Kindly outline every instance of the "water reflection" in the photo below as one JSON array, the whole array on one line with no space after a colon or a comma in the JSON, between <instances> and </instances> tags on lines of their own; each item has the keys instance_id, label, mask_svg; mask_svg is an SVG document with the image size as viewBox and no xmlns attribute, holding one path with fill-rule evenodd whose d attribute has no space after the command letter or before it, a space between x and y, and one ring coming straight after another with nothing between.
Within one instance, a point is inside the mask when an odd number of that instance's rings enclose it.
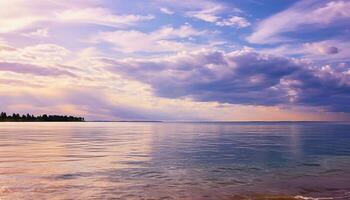
<instances>
[{"instance_id":1,"label":"water reflection","mask_svg":"<svg viewBox=\"0 0 350 200\"><path fill-rule=\"evenodd\" d=\"M229 199L236 195L257 194L318 195L345 195L350 189L350 131L350 125L342 123L1 123L0 130L0 198L5 199Z\"/></svg>"}]
</instances>

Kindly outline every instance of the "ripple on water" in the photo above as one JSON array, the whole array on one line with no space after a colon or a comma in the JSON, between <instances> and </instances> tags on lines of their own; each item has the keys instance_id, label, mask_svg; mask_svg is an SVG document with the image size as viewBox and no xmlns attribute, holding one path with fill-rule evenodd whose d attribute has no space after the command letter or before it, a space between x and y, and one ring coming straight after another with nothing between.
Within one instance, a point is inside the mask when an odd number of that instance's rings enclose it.
<instances>
[{"instance_id":1,"label":"ripple on water","mask_svg":"<svg viewBox=\"0 0 350 200\"><path fill-rule=\"evenodd\" d=\"M204 123L198 124L186 123L61 123L14 124L1 124L0 135L0 198L6 199L78 199L157 199L206 200L226 199L249 200L325 200L331 198L339 200L350 199L344 192L350 190L350 141L350 124L284 123ZM250 194L251 190L265 195L241 195L232 196L232 194ZM268 194L289 194L287 195L266 195Z\"/></svg>"}]
</instances>

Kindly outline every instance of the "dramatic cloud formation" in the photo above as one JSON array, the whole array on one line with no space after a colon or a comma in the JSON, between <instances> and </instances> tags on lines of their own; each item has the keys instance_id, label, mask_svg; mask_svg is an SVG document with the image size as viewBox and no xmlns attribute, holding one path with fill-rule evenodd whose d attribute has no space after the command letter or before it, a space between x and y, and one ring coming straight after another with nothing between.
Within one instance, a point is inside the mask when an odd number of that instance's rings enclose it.
<instances>
[{"instance_id":1,"label":"dramatic cloud formation","mask_svg":"<svg viewBox=\"0 0 350 200\"><path fill-rule=\"evenodd\" d=\"M343 0L276 1L272 4L268 1L190 0L183 1L173 0L129 1L95 0L73 0L69 1L53 0L1 0L0 8L0 111L12 112L51 113L81 115L88 119L101 120L115 119L198 120L350 120L349 96L350 68L350 13L350 2Z\"/></svg>"},{"instance_id":2,"label":"dramatic cloud formation","mask_svg":"<svg viewBox=\"0 0 350 200\"><path fill-rule=\"evenodd\" d=\"M345 104L350 100L350 77L349 70L343 69L345 71L335 71L330 66L319 68L310 66L309 64L298 60L261 54L245 50L228 53L213 51L203 51L192 53L180 54L176 56L166 58L147 60L137 60L129 59L122 61L103 59L101 61L106 63L112 71L125 76L151 85L156 95L169 98L190 97L197 101L214 101L222 103L240 104L247 105L261 105L268 106L290 104L296 104L314 106L322 106L332 111L350 111L350 106Z\"/></svg>"}]
</instances>

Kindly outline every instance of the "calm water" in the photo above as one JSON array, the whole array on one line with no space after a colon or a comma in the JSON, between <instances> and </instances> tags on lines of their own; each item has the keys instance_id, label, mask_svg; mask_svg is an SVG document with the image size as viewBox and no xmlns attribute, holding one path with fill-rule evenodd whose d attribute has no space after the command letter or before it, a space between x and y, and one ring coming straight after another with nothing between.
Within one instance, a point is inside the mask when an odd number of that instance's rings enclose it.
<instances>
[{"instance_id":1,"label":"calm water","mask_svg":"<svg viewBox=\"0 0 350 200\"><path fill-rule=\"evenodd\" d=\"M248 197L283 195L287 196L322 197L326 199L350 199L350 124L344 123L0 123L0 200L29 199L187 199L193 200L202 199L244 199Z\"/></svg>"}]
</instances>

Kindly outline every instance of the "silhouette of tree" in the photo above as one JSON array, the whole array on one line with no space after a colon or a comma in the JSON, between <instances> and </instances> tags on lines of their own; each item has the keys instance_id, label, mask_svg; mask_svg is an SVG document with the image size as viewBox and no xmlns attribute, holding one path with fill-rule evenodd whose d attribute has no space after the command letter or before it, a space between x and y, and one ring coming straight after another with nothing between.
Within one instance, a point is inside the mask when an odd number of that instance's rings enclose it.
<instances>
[{"instance_id":1,"label":"silhouette of tree","mask_svg":"<svg viewBox=\"0 0 350 200\"><path fill-rule=\"evenodd\" d=\"M28 112L25 116L24 113L21 117L21 115L17 113L13 113L12 115L7 115L7 113L5 112L1 112L0 117L0 123L2 120L2 122L6 121L8 122L13 121L18 122L16 121L27 122L39 121L50 122L58 122L73 121L80 122L85 121L85 119L81 117L70 116L50 115L45 114L37 116L31 115Z\"/></svg>"}]
</instances>

